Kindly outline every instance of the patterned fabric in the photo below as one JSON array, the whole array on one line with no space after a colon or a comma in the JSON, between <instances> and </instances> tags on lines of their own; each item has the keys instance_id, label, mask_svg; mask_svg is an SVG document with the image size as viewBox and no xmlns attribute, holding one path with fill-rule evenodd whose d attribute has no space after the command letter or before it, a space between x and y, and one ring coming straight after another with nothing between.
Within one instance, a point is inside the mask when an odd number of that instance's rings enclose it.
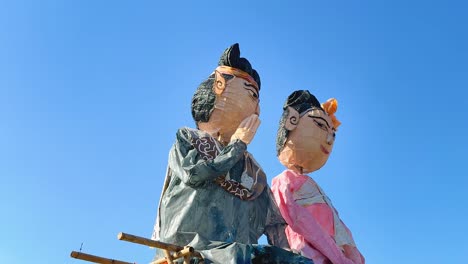
<instances>
[{"instance_id":1,"label":"patterned fabric","mask_svg":"<svg viewBox=\"0 0 468 264\"><path fill-rule=\"evenodd\" d=\"M210 136L202 137L198 137L198 135L193 131L191 131L191 142L192 144L198 152L201 157L205 160L213 160L220 153L221 145L215 139Z\"/></svg>"},{"instance_id":2,"label":"patterned fabric","mask_svg":"<svg viewBox=\"0 0 468 264\"><path fill-rule=\"evenodd\" d=\"M216 184L217 184L229 193L242 200L253 200L261 194L267 184L266 175L250 153L247 152L244 154L245 158L245 165L240 182L230 179L229 174L221 176L215 179ZM199 137L193 130L191 133L191 143L203 159L209 161L214 159L221 152L222 146L219 142L209 135L204 137Z\"/></svg>"},{"instance_id":3,"label":"patterned fabric","mask_svg":"<svg viewBox=\"0 0 468 264\"><path fill-rule=\"evenodd\" d=\"M242 182L242 175L246 166L246 144L241 141L237 140L226 146L220 146L215 142L219 149L213 148L212 141L207 133L199 130L187 128L180 128L176 134L176 140L169 154L168 168L164 185L161 195L154 231L153 238L163 242L184 246L191 245L198 251L210 250L212 247L205 242L216 242L227 243L256 244L261 235L265 234L270 244L283 248L289 247L284 232L285 223L274 201L270 188L266 186L258 197L250 201L242 200L227 192L215 183L215 179L222 175L226 175L238 182ZM221 258L217 263L230 263L223 260L235 258L227 251L217 255L207 252L204 258L213 260ZM164 257L164 252L156 250L157 257ZM208 160L216 151L220 151L214 159Z\"/></svg>"},{"instance_id":4,"label":"patterned fabric","mask_svg":"<svg viewBox=\"0 0 468 264\"><path fill-rule=\"evenodd\" d=\"M222 176L216 179L216 183L224 189L229 193L235 196L240 199L245 200L253 200L259 196L263 191L267 183L266 176L265 174L258 164L249 153L245 152L245 166L240 183L236 181L228 179L226 177Z\"/></svg>"}]
</instances>

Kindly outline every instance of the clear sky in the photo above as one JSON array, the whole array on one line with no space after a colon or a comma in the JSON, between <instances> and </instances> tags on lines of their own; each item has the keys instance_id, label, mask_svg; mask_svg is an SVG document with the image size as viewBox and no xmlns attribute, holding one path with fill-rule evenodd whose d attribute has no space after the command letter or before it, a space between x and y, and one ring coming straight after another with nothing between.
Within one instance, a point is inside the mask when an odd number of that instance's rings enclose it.
<instances>
[{"instance_id":1,"label":"clear sky","mask_svg":"<svg viewBox=\"0 0 468 264\"><path fill-rule=\"evenodd\" d=\"M223 50L235 42L240 43L241 55L249 59L261 76L261 127L249 148L267 173L269 181L284 169L275 156L275 136L284 100L295 89L308 89L321 101L335 96L339 102L337 117L342 123L337 135L334 151L325 167L311 175L324 189L353 233L356 243L369 264L422 263L466 263L468 254L468 178L464 166L467 162L468 17L464 1L204 1L43 1L0 0L0 259L0 263L85 263L69 257L70 251L82 248L83 252L147 264L154 253L147 247L116 240L120 231L147 237L151 235L167 163L167 156L179 126L195 127L190 112L190 100L196 88L214 69Z\"/></svg>"}]
</instances>

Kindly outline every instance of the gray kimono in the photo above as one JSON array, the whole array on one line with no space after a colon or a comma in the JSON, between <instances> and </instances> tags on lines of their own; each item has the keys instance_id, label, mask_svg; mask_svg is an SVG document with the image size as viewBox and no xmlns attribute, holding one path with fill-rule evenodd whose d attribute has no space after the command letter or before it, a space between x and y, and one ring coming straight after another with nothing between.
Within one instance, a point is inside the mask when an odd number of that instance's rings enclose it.
<instances>
[{"instance_id":1,"label":"gray kimono","mask_svg":"<svg viewBox=\"0 0 468 264\"><path fill-rule=\"evenodd\" d=\"M239 140L232 142L228 146L223 146L215 139L203 131L187 128L182 128L177 131L177 140L170 151L168 168L165 183L160 201L158 215L153 234L153 239L182 246L190 245L203 254L206 263L210 263L210 259L219 263L249 263L254 250L250 244L256 244L261 234L266 234L269 243L281 248L289 248L284 232L285 223L272 197L270 189L266 183L266 178L260 167L246 150L246 144Z\"/></svg>"}]
</instances>

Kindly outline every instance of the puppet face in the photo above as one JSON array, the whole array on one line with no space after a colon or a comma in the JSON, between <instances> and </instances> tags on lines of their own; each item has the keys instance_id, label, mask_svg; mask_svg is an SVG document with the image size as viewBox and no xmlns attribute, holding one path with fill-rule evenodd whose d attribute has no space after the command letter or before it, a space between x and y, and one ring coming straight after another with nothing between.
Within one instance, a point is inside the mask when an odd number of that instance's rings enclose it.
<instances>
[{"instance_id":1,"label":"puppet face","mask_svg":"<svg viewBox=\"0 0 468 264\"><path fill-rule=\"evenodd\" d=\"M332 150L335 138L335 130L331 119L325 112L320 109L314 109L307 112L301 117L299 118L299 122L290 129L287 140L283 149L280 153L279 158L281 163L290 169L300 173L309 173L320 169L327 161Z\"/></svg>"},{"instance_id":2,"label":"puppet face","mask_svg":"<svg viewBox=\"0 0 468 264\"><path fill-rule=\"evenodd\" d=\"M233 78L226 81L223 85L222 89L219 90L216 84L218 79L215 81L214 90L217 95L214 109L208 122L199 122L198 125L199 129L203 130L218 138L221 142L225 144L229 143L230 139L242 121L253 114L259 115L259 93L256 87L251 83L249 81L239 77L233 76ZM218 74L217 78L222 78L222 76Z\"/></svg>"}]
</instances>

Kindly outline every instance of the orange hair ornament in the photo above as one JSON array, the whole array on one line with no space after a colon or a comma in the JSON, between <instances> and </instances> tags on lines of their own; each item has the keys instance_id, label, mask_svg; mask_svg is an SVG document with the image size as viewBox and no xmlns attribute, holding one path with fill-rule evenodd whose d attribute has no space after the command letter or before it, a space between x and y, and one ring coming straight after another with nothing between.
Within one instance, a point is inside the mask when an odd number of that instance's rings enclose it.
<instances>
[{"instance_id":1,"label":"orange hair ornament","mask_svg":"<svg viewBox=\"0 0 468 264\"><path fill-rule=\"evenodd\" d=\"M336 99L334 98L330 98L325 102L321 104L322 107L329 116L331 118L335 131L341 124L341 122L336 118L335 113L337 111L338 103Z\"/></svg>"}]
</instances>

